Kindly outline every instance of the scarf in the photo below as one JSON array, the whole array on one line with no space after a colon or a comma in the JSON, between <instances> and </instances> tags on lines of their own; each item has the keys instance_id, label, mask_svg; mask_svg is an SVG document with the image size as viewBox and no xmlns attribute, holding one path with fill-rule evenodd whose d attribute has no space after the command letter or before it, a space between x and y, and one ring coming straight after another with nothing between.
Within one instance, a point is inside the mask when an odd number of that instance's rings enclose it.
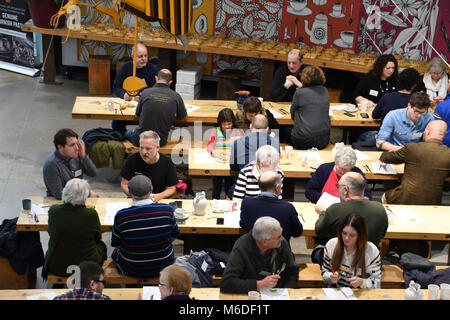
<instances>
[{"instance_id":1,"label":"scarf","mask_svg":"<svg viewBox=\"0 0 450 320\"><path fill-rule=\"evenodd\" d=\"M444 74L437 83L435 86L431 78L431 74L425 73L423 77L423 81L425 85L427 94L429 95L430 99L432 99L438 96L442 98L445 98L447 94L448 78L447 74L445 72Z\"/></svg>"}]
</instances>

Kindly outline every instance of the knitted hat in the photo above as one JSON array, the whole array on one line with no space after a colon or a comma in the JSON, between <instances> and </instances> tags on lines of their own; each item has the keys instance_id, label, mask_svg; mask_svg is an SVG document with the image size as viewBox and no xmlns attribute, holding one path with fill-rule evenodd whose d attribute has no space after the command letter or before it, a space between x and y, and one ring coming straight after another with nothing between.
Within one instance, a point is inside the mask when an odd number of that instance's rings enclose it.
<instances>
[{"instance_id":1,"label":"knitted hat","mask_svg":"<svg viewBox=\"0 0 450 320\"><path fill-rule=\"evenodd\" d=\"M151 180L146 176L142 175L136 175L129 181L128 186L129 192L134 196L138 197L142 197L150 193L152 186Z\"/></svg>"}]
</instances>

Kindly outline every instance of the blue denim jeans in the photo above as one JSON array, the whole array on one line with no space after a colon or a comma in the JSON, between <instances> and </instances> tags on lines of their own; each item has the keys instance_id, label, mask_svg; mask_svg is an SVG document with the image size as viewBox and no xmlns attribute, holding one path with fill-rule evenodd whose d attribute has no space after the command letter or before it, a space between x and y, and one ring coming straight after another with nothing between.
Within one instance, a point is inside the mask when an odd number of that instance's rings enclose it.
<instances>
[{"instance_id":1,"label":"blue denim jeans","mask_svg":"<svg viewBox=\"0 0 450 320\"><path fill-rule=\"evenodd\" d=\"M135 129L129 129L131 130L127 130L124 134L124 137L128 140L134 144L134 145L139 147L139 138L136 138L134 134Z\"/></svg>"}]
</instances>

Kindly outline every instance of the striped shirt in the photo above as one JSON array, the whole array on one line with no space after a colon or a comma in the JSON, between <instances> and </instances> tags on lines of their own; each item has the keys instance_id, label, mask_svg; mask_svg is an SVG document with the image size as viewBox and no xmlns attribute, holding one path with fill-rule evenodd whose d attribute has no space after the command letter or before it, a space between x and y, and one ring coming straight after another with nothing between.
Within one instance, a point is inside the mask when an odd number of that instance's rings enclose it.
<instances>
[{"instance_id":1,"label":"striped shirt","mask_svg":"<svg viewBox=\"0 0 450 320\"><path fill-rule=\"evenodd\" d=\"M247 197L257 197L260 193L260 191L258 183L258 179L260 175L259 171L256 165L256 161L252 161L246 166L240 170L235 187L233 196L233 200L240 200ZM282 181L284 178L284 174L278 167L276 171L280 174Z\"/></svg>"},{"instance_id":2,"label":"striped shirt","mask_svg":"<svg viewBox=\"0 0 450 320\"><path fill-rule=\"evenodd\" d=\"M120 248L116 263L118 271L126 275L143 278L148 277L157 277L161 269L174 262L174 254L172 244L172 238L180 236L180 232L174 216L172 207L166 204L149 204L147 199L142 201L135 201L131 207L119 210L115 216L112 234L111 246Z\"/></svg>"},{"instance_id":3,"label":"striped shirt","mask_svg":"<svg viewBox=\"0 0 450 320\"><path fill-rule=\"evenodd\" d=\"M352 287L350 283L345 280L355 276L363 278L363 282L361 288L368 289L373 289L380 288L381 274L381 260L379 251L373 243L367 242L366 250L365 254L366 274L364 277L361 276L361 269L357 268L356 272L351 267L354 256L354 253L348 255L345 249L344 250L341 266L338 272L341 277L337 283L337 287ZM339 238L333 238L328 241L324 249L324 255L322 269L323 282L330 286L334 286L330 279L332 273L331 260Z\"/></svg>"}]
</instances>

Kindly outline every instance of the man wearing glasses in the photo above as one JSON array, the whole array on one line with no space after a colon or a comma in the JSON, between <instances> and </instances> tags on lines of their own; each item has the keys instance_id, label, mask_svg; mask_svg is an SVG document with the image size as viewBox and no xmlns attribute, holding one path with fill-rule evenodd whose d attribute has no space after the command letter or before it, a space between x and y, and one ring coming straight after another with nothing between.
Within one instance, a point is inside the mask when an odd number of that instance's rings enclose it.
<instances>
[{"instance_id":1,"label":"man wearing glasses","mask_svg":"<svg viewBox=\"0 0 450 320\"><path fill-rule=\"evenodd\" d=\"M80 288L74 288L74 289L54 298L54 300L112 300L109 296L102 294L105 285L104 276L104 272L101 266L94 262L86 261L79 264L80 273Z\"/></svg>"},{"instance_id":2,"label":"man wearing glasses","mask_svg":"<svg viewBox=\"0 0 450 320\"><path fill-rule=\"evenodd\" d=\"M386 151L396 151L402 148L409 142L421 142L425 128L429 122L433 120L433 116L429 113L427 111L431 104L429 97L425 92L417 92L412 95L407 107L390 111L385 117L377 137L376 144L378 149Z\"/></svg>"}]
</instances>

